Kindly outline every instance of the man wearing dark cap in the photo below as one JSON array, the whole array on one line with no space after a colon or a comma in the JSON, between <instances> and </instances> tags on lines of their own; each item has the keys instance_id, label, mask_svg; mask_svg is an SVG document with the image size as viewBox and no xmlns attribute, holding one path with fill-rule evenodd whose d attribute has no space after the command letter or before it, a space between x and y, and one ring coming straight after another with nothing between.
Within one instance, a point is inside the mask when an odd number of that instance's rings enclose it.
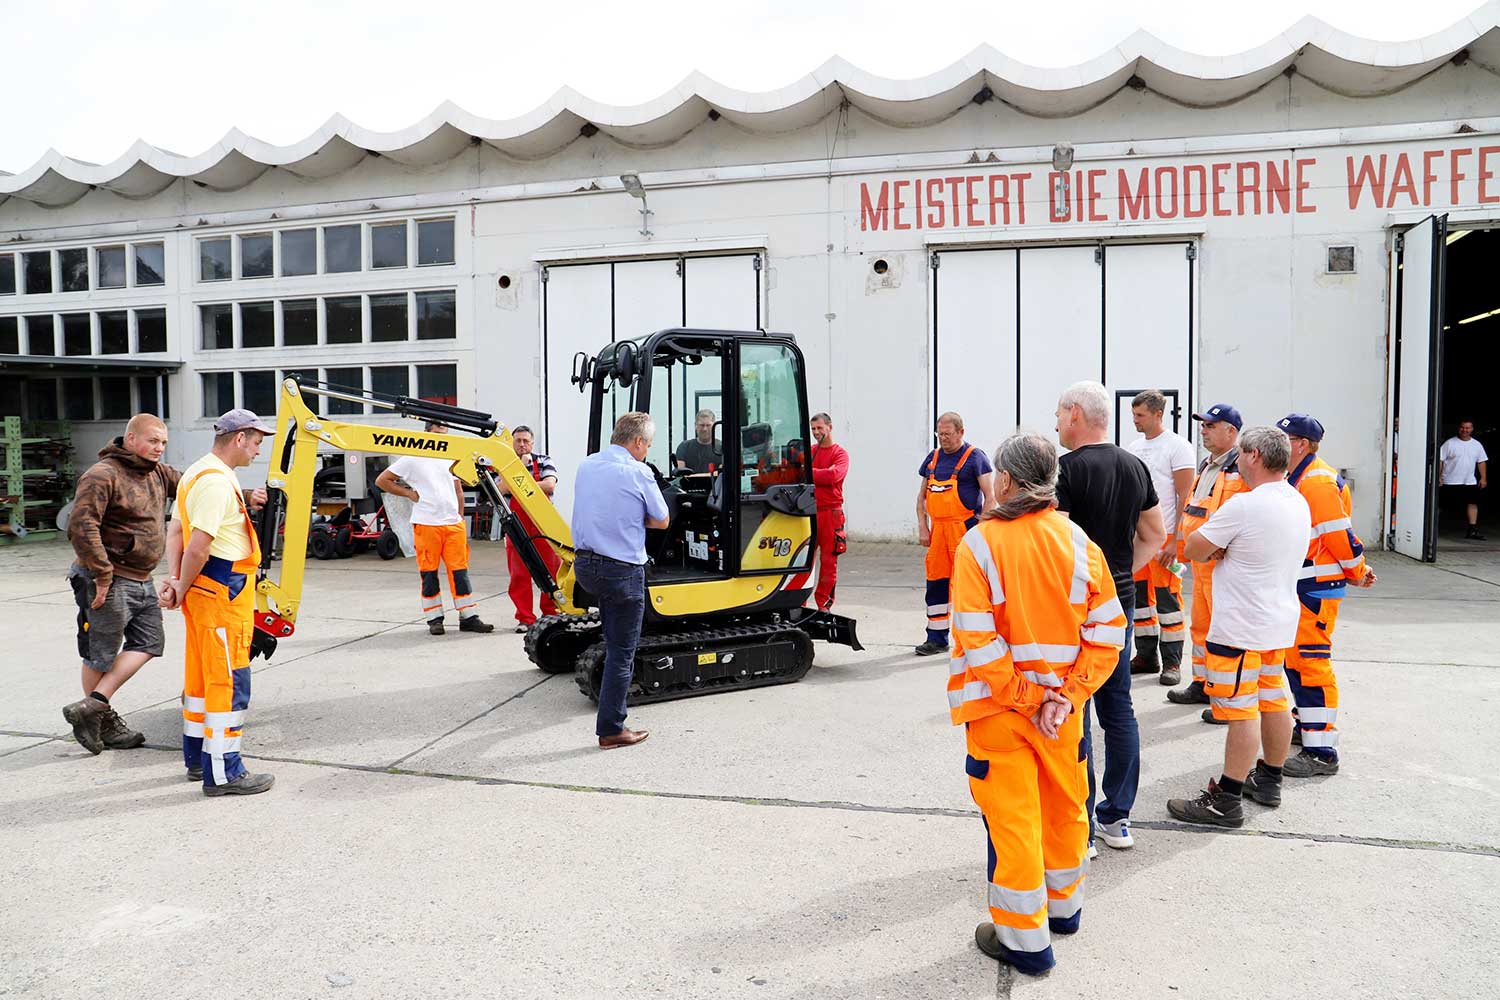
<instances>
[{"instance_id":1,"label":"man wearing dark cap","mask_svg":"<svg viewBox=\"0 0 1500 1000\"><path fill-rule=\"evenodd\" d=\"M1201 422L1201 440L1210 455L1200 463L1190 496L1178 521L1176 546L1179 560L1187 559L1184 547L1187 541L1226 501L1244 488L1238 467L1238 436L1244 422L1238 410L1228 403L1218 403L1192 415L1192 419ZM1209 695L1204 691L1207 651L1206 644L1212 608L1212 577L1214 562L1191 562L1193 586L1190 627L1192 671L1192 681L1187 687L1167 692L1168 701L1180 704L1209 704Z\"/></svg>"},{"instance_id":2,"label":"man wearing dark cap","mask_svg":"<svg viewBox=\"0 0 1500 1000\"><path fill-rule=\"evenodd\" d=\"M1295 645L1287 650L1286 667L1294 702L1297 722L1295 736L1304 749L1285 763L1284 772L1289 778L1336 774L1339 768L1337 719L1338 689L1332 662L1332 640L1340 603L1348 584L1367 588L1376 582L1376 574L1365 565L1362 544L1352 529L1350 489L1344 479L1317 455L1324 433L1323 425L1309 414L1291 413L1276 424L1291 440L1291 465L1286 480L1300 492L1311 512L1312 536L1296 587L1301 608Z\"/></svg>"},{"instance_id":3,"label":"man wearing dark cap","mask_svg":"<svg viewBox=\"0 0 1500 1000\"><path fill-rule=\"evenodd\" d=\"M184 470L177 493L177 509L168 536L168 580L162 585L160 600L164 608L181 608L186 626L183 702L183 752L189 780L201 780L205 796L246 795L270 790L274 776L247 772L240 755L243 725L250 698L250 661L256 576L261 556L258 538L234 470L251 464L273 428L247 409L234 409L222 415L214 424L215 438L211 452Z\"/></svg>"}]
</instances>

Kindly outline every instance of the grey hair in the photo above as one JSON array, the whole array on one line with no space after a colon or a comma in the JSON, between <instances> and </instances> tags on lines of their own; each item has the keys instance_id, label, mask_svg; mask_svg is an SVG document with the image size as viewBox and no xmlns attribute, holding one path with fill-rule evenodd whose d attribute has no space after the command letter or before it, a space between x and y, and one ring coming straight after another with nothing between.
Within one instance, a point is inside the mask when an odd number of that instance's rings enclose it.
<instances>
[{"instance_id":1,"label":"grey hair","mask_svg":"<svg viewBox=\"0 0 1500 1000\"><path fill-rule=\"evenodd\" d=\"M705 408L698 411L694 419L701 419L705 417L716 420L716 415L712 409Z\"/></svg>"},{"instance_id":2,"label":"grey hair","mask_svg":"<svg viewBox=\"0 0 1500 1000\"><path fill-rule=\"evenodd\" d=\"M1167 400L1165 395L1158 389L1149 389L1139 392L1132 400L1132 406L1143 406L1149 413L1164 414Z\"/></svg>"},{"instance_id":3,"label":"grey hair","mask_svg":"<svg viewBox=\"0 0 1500 1000\"><path fill-rule=\"evenodd\" d=\"M1290 442L1288 437L1282 430L1273 426L1257 426L1246 430L1240 437L1239 444L1240 453L1255 452L1259 457L1261 463L1269 472L1284 472L1290 464Z\"/></svg>"},{"instance_id":4,"label":"grey hair","mask_svg":"<svg viewBox=\"0 0 1500 1000\"><path fill-rule=\"evenodd\" d=\"M626 446L632 443L635 439L640 438L649 443L654 440L656 429L654 421L648 413L633 411L621 415L615 423L611 437L611 444Z\"/></svg>"},{"instance_id":5,"label":"grey hair","mask_svg":"<svg viewBox=\"0 0 1500 1000\"><path fill-rule=\"evenodd\" d=\"M949 423L958 431L962 433L965 428L963 419L960 414L954 411L946 411L937 418L936 424Z\"/></svg>"},{"instance_id":6,"label":"grey hair","mask_svg":"<svg viewBox=\"0 0 1500 1000\"><path fill-rule=\"evenodd\" d=\"M1055 485L1058 468L1056 449L1050 440L1037 434L1019 433L1004 440L993 454L994 467L1009 474L1014 487L1014 492L982 515L983 519L1013 520L1023 515L1052 508L1056 503Z\"/></svg>"},{"instance_id":7,"label":"grey hair","mask_svg":"<svg viewBox=\"0 0 1500 1000\"><path fill-rule=\"evenodd\" d=\"M1060 399L1060 406L1066 408L1076 405L1082 409L1086 422L1093 427L1108 427L1111 405L1108 391L1102 384L1092 381L1079 381L1068 387L1063 393Z\"/></svg>"}]
</instances>

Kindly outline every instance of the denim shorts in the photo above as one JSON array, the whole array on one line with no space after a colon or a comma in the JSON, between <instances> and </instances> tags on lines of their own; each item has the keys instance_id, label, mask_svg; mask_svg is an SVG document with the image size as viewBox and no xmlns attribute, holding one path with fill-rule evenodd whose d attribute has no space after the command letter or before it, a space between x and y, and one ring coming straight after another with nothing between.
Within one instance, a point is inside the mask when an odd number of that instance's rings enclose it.
<instances>
[{"instance_id":1,"label":"denim shorts","mask_svg":"<svg viewBox=\"0 0 1500 1000\"><path fill-rule=\"evenodd\" d=\"M162 615L152 580L137 581L115 576L104 603L98 609L90 608L96 592L92 577L81 565L73 564L68 575L78 609L77 622L77 644L80 657L89 668L100 673L108 672L118 652L142 652L154 657L164 653L164 632Z\"/></svg>"}]
</instances>

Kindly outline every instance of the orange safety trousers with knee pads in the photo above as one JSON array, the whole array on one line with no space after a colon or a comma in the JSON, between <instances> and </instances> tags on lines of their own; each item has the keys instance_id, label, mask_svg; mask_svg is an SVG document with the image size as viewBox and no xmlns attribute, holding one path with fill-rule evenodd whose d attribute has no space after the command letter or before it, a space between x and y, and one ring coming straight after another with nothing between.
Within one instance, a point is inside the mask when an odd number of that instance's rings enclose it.
<instances>
[{"instance_id":1,"label":"orange safety trousers with knee pads","mask_svg":"<svg viewBox=\"0 0 1500 1000\"><path fill-rule=\"evenodd\" d=\"M189 768L202 768L204 787L229 784L245 771L240 754L243 726L251 691L250 650L254 630L255 586L261 555L257 532L236 486L236 495L251 543L250 555L234 561L211 555L197 577L188 586L181 604L186 630L182 705L184 763ZM177 513L182 522L184 546L192 531L185 504L194 485L204 476L225 474L210 468L179 487Z\"/></svg>"},{"instance_id":2,"label":"orange safety trousers with knee pads","mask_svg":"<svg viewBox=\"0 0 1500 1000\"><path fill-rule=\"evenodd\" d=\"M1182 581L1178 575L1152 559L1135 574L1134 635L1138 653L1152 654L1159 646L1163 665L1174 668L1180 664L1187 631L1186 618L1182 605Z\"/></svg>"},{"instance_id":3,"label":"orange safety trousers with knee pads","mask_svg":"<svg viewBox=\"0 0 1500 1000\"><path fill-rule=\"evenodd\" d=\"M1201 497L1197 496L1201 479L1208 471L1208 459L1201 464L1187 502L1179 519L1179 541L1177 556L1180 561L1185 558L1185 542L1219 509L1234 495L1246 489L1237 467L1238 449L1233 447L1220 468L1214 473L1215 479L1208 493ZM1193 681L1203 682L1207 653L1207 636L1212 610L1212 592L1211 579L1214 562L1192 562L1191 566L1193 581L1193 598L1190 624Z\"/></svg>"},{"instance_id":4,"label":"orange safety trousers with knee pads","mask_svg":"<svg viewBox=\"0 0 1500 1000\"><path fill-rule=\"evenodd\" d=\"M975 449L967 445L948 478L939 480L929 474L925 481L925 507L930 523L930 540L925 559L927 620L927 639L947 646L950 627L951 594L950 587L955 552L977 512L966 507L961 500L958 476ZM927 468L936 471L939 451L934 449L927 462Z\"/></svg>"},{"instance_id":5,"label":"orange safety trousers with knee pads","mask_svg":"<svg viewBox=\"0 0 1500 1000\"><path fill-rule=\"evenodd\" d=\"M1080 923L1089 834L1082 714L1089 699L1114 670L1125 639L1126 622L1105 557L1078 526L1050 509L1009 520L989 519L965 534L955 555L952 581L953 647L947 691L952 723L966 725L969 788L983 815L987 834L988 906L1006 961L1025 972L1036 974L1053 966L1051 934L1076 932ZM1030 719L1041 709L1047 688L1059 692L1073 706L1056 739L1047 739Z\"/></svg>"},{"instance_id":6,"label":"orange safety trousers with knee pads","mask_svg":"<svg viewBox=\"0 0 1500 1000\"><path fill-rule=\"evenodd\" d=\"M1290 712L1284 667L1286 650L1246 650L1208 642L1207 653L1205 693L1209 696L1213 718L1223 721L1254 720L1262 713Z\"/></svg>"},{"instance_id":7,"label":"orange safety trousers with knee pads","mask_svg":"<svg viewBox=\"0 0 1500 1000\"><path fill-rule=\"evenodd\" d=\"M474 615L476 610L468 569L468 549L465 525L461 522L449 525L413 524L414 544L421 581L421 609L424 620L431 621L443 618L443 604L439 574L440 565L447 568L450 593L455 607L462 619Z\"/></svg>"}]
</instances>

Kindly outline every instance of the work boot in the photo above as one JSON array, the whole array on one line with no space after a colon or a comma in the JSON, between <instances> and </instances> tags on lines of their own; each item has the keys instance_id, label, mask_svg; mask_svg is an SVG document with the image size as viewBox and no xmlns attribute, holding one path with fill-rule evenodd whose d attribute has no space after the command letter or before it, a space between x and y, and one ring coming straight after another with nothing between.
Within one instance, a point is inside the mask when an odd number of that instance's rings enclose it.
<instances>
[{"instance_id":1,"label":"work boot","mask_svg":"<svg viewBox=\"0 0 1500 1000\"><path fill-rule=\"evenodd\" d=\"M444 635L445 631L443 619L441 617L428 621L429 634L436 636Z\"/></svg>"},{"instance_id":2,"label":"work boot","mask_svg":"<svg viewBox=\"0 0 1500 1000\"><path fill-rule=\"evenodd\" d=\"M1294 757L1289 758L1282 767L1285 776L1300 778L1337 775L1339 768L1339 762L1337 758L1322 757L1304 749Z\"/></svg>"},{"instance_id":3,"label":"work boot","mask_svg":"<svg viewBox=\"0 0 1500 1000\"><path fill-rule=\"evenodd\" d=\"M111 707L107 709L101 720L100 729L102 740L106 748L116 750L126 750L141 747L147 740L143 733L131 730Z\"/></svg>"},{"instance_id":4,"label":"work boot","mask_svg":"<svg viewBox=\"0 0 1500 1000\"><path fill-rule=\"evenodd\" d=\"M518 623L514 628L514 632L517 634L524 634L528 633L530 629L530 625L523 623Z\"/></svg>"},{"instance_id":5,"label":"work boot","mask_svg":"<svg viewBox=\"0 0 1500 1000\"><path fill-rule=\"evenodd\" d=\"M1300 725L1294 728L1291 738L1291 745L1300 747L1303 745Z\"/></svg>"},{"instance_id":6,"label":"work boot","mask_svg":"<svg viewBox=\"0 0 1500 1000\"><path fill-rule=\"evenodd\" d=\"M1159 685L1170 687L1174 687L1179 684L1181 675L1180 666L1176 665L1168 666L1164 665L1159 676Z\"/></svg>"},{"instance_id":7,"label":"work boot","mask_svg":"<svg viewBox=\"0 0 1500 1000\"><path fill-rule=\"evenodd\" d=\"M1228 720L1223 720L1219 719L1214 716L1211 708L1202 710L1201 718L1204 723L1217 726L1228 725Z\"/></svg>"},{"instance_id":8,"label":"work boot","mask_svg":"<svg viewBox=\"0 0 1500 1000\"><path fill-rule=\"evenodd\" d=\"M1274 808L1281 804L1282 775L1272 773L1263 760L1258 760L1256 766L1252 768L1244 782L1244 794L1258 803Z\"/></svg>"},{"instance_id":9,"label":"work boot","mask_svg":"<svg viewBox=\"0 0 1500 1000\"><path fill-rule=\"evenodd\" d=\"M477 615L472 615L467 617L461 617L460 622L460 631L484 634L494 632L494 626L483 622Z\"/></svg>"},{"instance_id":10,"label":"work boot","mask_svg":"<svg viewBox=\"0 0 1500 1000\"><path fill-rule=\"evenodd\" d=\"M203 771L201 767L191 767L186 770L187 780L200 783L203 781Z\"/></svg>"},{"instance_id":11,"label":"work boot","mask_svg":"<svg viewBox=\"0 0 1500 1000\"><path fill-rule=\"evenodd\" d=\"M253 773L246 771L224 785L204 786L204 796L213 797L229 795L252 795L270 790L274 782L274 776L267 773Z\"/></svg>"},{"instance_id":12,"label":"work boot","mask_svg":"<svg viewBox=\"0 0 1500 1000\"><path fill-rule=\"evenodd\" d=\"M1486 536L1478 530L1477 526L1471 524L1466 531L1465 539L1482 541L1486 540Z\"/></svg>"},{"instance_id":13,"label":"work boot","mask_svg":"<svg viewBox=\"0 0 1500 1000\"><path fill-rule=\"evenodd\" d=\"M1204 689L1204 681L1194 680L1185 688L1167 692L1167 701L1176 704L1207 704L1209 699Z\"/></svg>"},{"instance_id":14,"label":"work boot","mask_svg":"<svg viewBox=\"0 0 1500 1000\"><path fill-rule=\"evenodd\" d=\"M1244 821L1241 798L1221 791L1216 781L1210 780L1207 788L1195 800L1170 799L1167 804L1168 811L1174 817L1185 822L1229 828L1240 828Z\"/></svg>"},{"instance_id":15,"label":"work boot","mask_svg":"<svg viewBox=\"0 0 1500 1000\"><path fill-rule=\"evenodd\" d=\"M1023 974L1034 976L1043 975L1055 965L1055 959L1049 960L1044 967L1036 967L1040 957L1015 952L1005 946L1000 940L994 924L990 922L982 922L975 928L975 942L981 952L995 960L1010 966Z\"/></svg>"},{"instance_id":16,"label":"work boot","mask_svg":"<svg viewBox=\"0 0 1500 1000\"><path fill-rule=\"evenodd\" d=\"M1155 657L1147 657L1142 654L1138 654L1130 660L1130 675L1157 673L1161 668Z\"/></svg>"},{"instance_id":17,"label":"work boot","mask_svg":"<svg viewBox=\"0 0 1500 1000\"><path fill-rule=\"evenodd\" d=\"M92 754L97 755L103 751L104 745L101 733L101 725L103 717L110 710L108 703L90 696L64 707L63 712L65 720L71 724L76 741Z\"/></svg>"},{"instance_id":18,"label":"work boot","mask_svg":"<svg viewBox=\"0 0 1500 1000\"><path fill-rule=\"evenodd\" d=\"M928 640L919 645L914 648L914 653L919 656L925 656L941 654L946 654L949 647L945 644L939 644Z\"/></svg>"}]
</instances>

